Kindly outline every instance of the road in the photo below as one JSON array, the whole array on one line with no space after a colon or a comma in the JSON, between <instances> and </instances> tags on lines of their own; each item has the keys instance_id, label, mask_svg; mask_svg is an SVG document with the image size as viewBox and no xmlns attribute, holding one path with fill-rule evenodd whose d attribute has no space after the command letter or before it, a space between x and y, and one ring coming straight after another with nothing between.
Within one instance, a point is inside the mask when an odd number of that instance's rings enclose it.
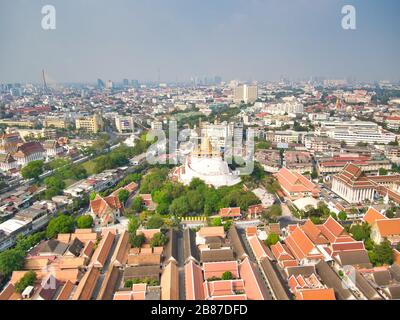
<instances>
[{"instance_id":1,"label":"road","mask_svg":"<svg viewBox=\"0 0 400 320\"><path fill-rule=\"evenodd\" d=\"M291 212L286 203L281 201L279 197L277 197L282 209L282 216L277 219L280 224L281 229L282 228L286 228L288 225L292 224L296 224L300 222L301 222L301 220L295 217Z\"/></svg>"}]
</instances>

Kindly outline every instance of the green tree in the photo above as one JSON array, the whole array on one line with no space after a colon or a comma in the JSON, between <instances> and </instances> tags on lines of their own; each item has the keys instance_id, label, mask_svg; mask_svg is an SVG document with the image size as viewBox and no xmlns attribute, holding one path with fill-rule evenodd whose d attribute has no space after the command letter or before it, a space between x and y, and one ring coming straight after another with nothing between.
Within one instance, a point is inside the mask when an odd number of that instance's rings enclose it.
<instances>
[{"instance_id":1,"label":"green tree","mask_svg":"<svg viewBox=\"0 0 400 320\"><path fill-rule=\"evenodd\" d=\"M76 221L77 227L79 229L84 229L91 228L93 225L93 219L91 215L83 215L79 217L78 217Z\"/></svg>"},{"instance_id":2,"label":"green tree","mask_svg":"<svg viewBox=\"0 0 400 320\"><path fill-rule=\"evenodd\" d=\"M339 220L343 221L347 220L347 216L346 212L342 211L341 210L338 214L338 216Z\"/></svg>"},{"instance_id":3,"label":"green tree","mask_svg":"<svg viewBox=\"0 0 400 320\"><path fill-rule=\"evenodd\" d=\"M186 196L182 196L178 198L173 200L169 208L170 213L174 215L181 216L182 216L190 212L190 208L188 202L188 200Z\"/></svg>"},{"instance_id":4,"label":"green tree","mask_svg":"<svg viewBox=\"0 0 400 320\"><path fill-rule=\"evenodd\" d=\"M268 246L274 245L279 242L279 239L280 241L279 235L278 235L274 233L269 233L269 234L266 240L265 239L265 244Z\"/></svg>"},{"instance_id":5,"label":"green tree","mask_svg":"<svg viewBox=\"0 0 400 320\"><path fill-rule=\"evenodd\" d=\"M60 178L56 176L51 176L44 179L44 184L45 182L46 187L51 188L60 189L58 190L63 190L65 187L65 182Z\"/></svg>"},{"instance_id":6,"label":"green tree","mask_svg":"<svg viewBox=\"0 0 400 320\"><path fill-rule=\"evenodd\" d=\"M222 280L232 280L234 278L232 272L228 271L225 271L222 275Z\"/></svg>"},{"instance_id":7,"label":"green tree","mask_svg":"<svg viewBox=\"0 0 400 320\"><path fill-rule=\"evenodd\" d=\"M139 248L145 243L145 236L142 234L137 235L135 234L131 234L129 238L129 241L132 246L132 247Z\"/></svg>"},{"instance_id":8,"label":"green tree","mask_svg":"<svg viewBox=\"0 0 400 320\"><path fill-rule=\"evenodd\" d=\"M270 141L261 141L256 144L256 150L263 149L270 149L272 145Z\"/></svg>"},{"instance_id":9,"label":"green tree","mask_svg":"<svg viewBox=\"0 0 400 320\"><path fill-rule=\"evenodd\" d=\"M61 215L59 216L50 220L50 221L47 228L46 234L48 238L52 238L56 236L57 234L62 233L69 233L73 231L75 222L73 217L66 215Z\"/></svg>"},{"instance_id":10,"label":"green tree","mask_svg":"<svg viewBox=\"0 0 400 320\"><path fill-rule=\"evenodd\" d=\"M136 234L136 232L140 225L139 219L136 217L135 216L131 216L129 219L128 226L128 232L132 234Z\"/></svg>"},{"instance_id":11,"label":"green tree","mask_svg":"<svg viewBox=\"0 0 400 320\"><path fill-rule=\"evenodd\" d=\"M280 205L276 204L273 205L265 211L264 216L265 217L269 219L276 219L276 218L281 216L282 214L282 209Z\"/></svg>"},{"instance_id":12,"label":"green tree","mask_svg":"<svg viewBox=\"0 0 400 320\"><path fill-rule=\"evenodd\" d=\"M216 217L214 218L213 218L211 222L211 226L222 226L222 221L220 217Z\"/></svg>"},{"instance_id":13,"label":"green tree","mask_svg":"<svg viewBox=\"0 0 400 320\"><path fill-rule=\"evenodd\" d=\"M379 175L384 176L388 174L388 170L384 168L380 168L379 171Z\"/></svg>"},{"instance_id":14,"label":"green tree","mask_svg":"<svg viewBox=\"0 0 400 320\"><path fill-rule=\"evenodd\" d=\"M36 160L38 161L33 161L28 163L26 166L21 169L21 174L24 179L33 179L38 180L39 176L43 173L43 168L44 162L40 160Z\"/></svg>"},{"instance_id":15,"label":"green tree","mask_svg":"<svg viewBox=\"0 0 400 320\"><path fill-rule=\"evenodd\" d=\"M317 179L318 177L318 173L316 169L314 167L313 170L311 174L311 178L313 179Z\"/></svg>"},{"instance_id":16,"label":"green tree","mask_svg":"<svg viewBox=\"0 0 400 320\"><path fill-rule=\"evenodd\" d=\"M223 225L224 227L224 231L227 232L230 228L232 226L233 222L232 220L229 220L225 221Z\"/></svg>"},{"instance_id":17,"label":"green tree","mask_svg":"<svg viewBox=\"0 0 400 320\"><path fill-rule=\"evenodd\" d=\"M33 286L37 278L37 276L35 272L33 271L29 271L24 274L24 275L15 285L15 291L18 293L22 293L25 289L25 288L29 286Z\"/></svg>"},{"instance_id":18,"label":"green tree","mask_svg":"<svg viewBox=\"0 0 400 320\"><path fill-rule=\"evenodd\" d=\"M23 267L25 258L25 251L18 249L10 249L0 253L0 274L6 276L10 275L13 271L18 270L19 270Z\"/></svg>"},{"instance_id":19,"label":"green tree","mask_svg":"<svg viewBox=\"0 0 400 320\"><path fill-rule=\"evenodd\" d=\"M168 242L168 238L162 233L157 233L155 234L154 234L150 242L151 247L154 247L163 246Z\"/></svg>"},{"instance_id":20,"label":"green tree","mask_svg":"<svg viewBox=\"0 0 400 320\"><path fill-rule=\"evenodd\" d=\"M90 193L90 197L89 195L91 201L95 200L95 199L97 195L98 194L94 191L91 191Z\"/></svg>"},{"instance_id":21,"label":"green tree","mask_svg":"<svg viewBox=\"0 0 400 320\"><path fill-rule=\"evenodd\" d=\"M157 214L153 214L149 219L146 226L148 230L149 229L158 229L162 227L164 223L164 219L159 215Z\"/></svg>"},{"instance_id":22,"label":"green tree","mask_svg":"<svg viewBox=\"0 0 400 320\"><path fill-rule=\"evenodd\" d=\"M391 265L393 262L393 250L388 240L384 240L381 244L377 245L375 245L372 251L373 252L372 256L373 260L371 262L378 266L381 265Z\"/></svg>"},{"instance_id":23,"label":"green tree","mask_svg":"<svg viewBox=\"0 0 400 320\"><path fill-rule=\"evenodd\" d=\"M134 212L139 213L144 209L142 198L140 196L136 196L133 200L131 206L131 208Z\"/></svg>"},{"instance_id":24,"label":"green tree","mask_svg":"<svg viewBox=\"0 0 400 320\"><path fill-rule=\"evenodd\" d=\"M358 224L352 225L350 229L350 233L355 240L358 241L363 241L367 240L370 236L370 228L368 224L366 223L362 223L364 224Z\"/></svg>"},{"instance_id":25,"label":"green tree","mask_svg":"<svg viewBox=\"0 0 400 320\"><path fill-rule=\"evenodd\" d=\"M121 203L124 204L125 204L128 199L130 194L128 193L130 192L124 189L123 189L118 192L118 197Z\"/></svg>"}]
</instances>

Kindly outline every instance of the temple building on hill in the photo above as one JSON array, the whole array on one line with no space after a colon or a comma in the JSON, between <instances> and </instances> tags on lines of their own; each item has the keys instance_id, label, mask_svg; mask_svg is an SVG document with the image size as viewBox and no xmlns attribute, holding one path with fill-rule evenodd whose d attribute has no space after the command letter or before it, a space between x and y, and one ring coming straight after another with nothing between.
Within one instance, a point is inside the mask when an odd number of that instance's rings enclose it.
<instances>
[{"instance_id":1,"label":"temple building on hill","mask_svg":"<svg viewBox=\"0 0 400 320\"><path fill-rule=\"evenodd\" d=\"M221 154L213 150L211 143L207 136L202 138L201 144L192 151L190 155L186 157L185 164L174 171L174 175L178 178L179 181L185 184L189 184L193 178L198 178L202 180L207 184L215 187L230 186L234 185L240 182L241 180L238 174L233 173L230 169L227 162L223 159Z\"/></svg>"}]
</instances>

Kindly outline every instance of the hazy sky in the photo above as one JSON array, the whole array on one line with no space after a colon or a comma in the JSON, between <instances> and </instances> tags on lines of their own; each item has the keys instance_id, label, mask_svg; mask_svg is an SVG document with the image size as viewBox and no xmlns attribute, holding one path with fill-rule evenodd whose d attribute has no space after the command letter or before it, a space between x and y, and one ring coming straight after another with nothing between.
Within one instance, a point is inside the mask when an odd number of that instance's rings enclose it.
<instances>
[{"instance_id":1,"label":"hazy sky","mask_svg":"<svg viewBox=\"0 0 400 320\"><path fill-rule=\"evenodd\" d=\"M0 82L11 82L40 81L41 69L45 68L50 78L59 82L94 81L98 78L120 81L124 78L144 80L157 80L159 67L161 81L187 80L194 76L201 77L219 75L224 79L261 80L275 80L283 76L295 79L313 76L323 76L334 78L353 76L360 80L400 80L400 0L161 0L0 0ZM341 26L341 7L346 4L355 5L357 12L357 30L344 30ZM56 30L46 31L41 28L41 7L50 3L56 7Z\"/></svg>"}]
</instances>

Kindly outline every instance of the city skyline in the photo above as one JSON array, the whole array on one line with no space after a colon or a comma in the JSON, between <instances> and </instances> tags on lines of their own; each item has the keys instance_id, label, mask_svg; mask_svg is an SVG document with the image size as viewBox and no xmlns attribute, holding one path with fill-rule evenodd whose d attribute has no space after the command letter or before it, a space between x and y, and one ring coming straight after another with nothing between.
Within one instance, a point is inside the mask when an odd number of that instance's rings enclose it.
<instances>
[{"instance_id":1,"label":"city skyline","mask_svg":"<svg viewBox=\"0 0 400 320\"><path fill-rule=\"evenodd\" d=\"M225 80L231 79L267 81L278 80L283 77L295 80L319 76L334 79L353 77L360 81L386 80L398 81L400 68L396 54L400 50L397 38L400 24L396 17L399 7L398 1L355 1L347 2L334 0L327 2L309 0L289 1L247 1L239 0L197 3L193 1L152 1L144 3L137 1L115 1L111 7L108 1L90 1L67 3L55 0L51 3L56 9L56 30L43 30L41 26L41 9L48 2L4 1L0 4L0 41L5 44L0 61L0 82L41 82L41 70L45 69L50 83L85 82L95 83L96 79L119 81L125 78L143 81L184 82L194 77L202 78L219 75ZM357 30L344 30L341 25L341 8L349 3L356 8Z\"/></svg>"}]
</instances>

